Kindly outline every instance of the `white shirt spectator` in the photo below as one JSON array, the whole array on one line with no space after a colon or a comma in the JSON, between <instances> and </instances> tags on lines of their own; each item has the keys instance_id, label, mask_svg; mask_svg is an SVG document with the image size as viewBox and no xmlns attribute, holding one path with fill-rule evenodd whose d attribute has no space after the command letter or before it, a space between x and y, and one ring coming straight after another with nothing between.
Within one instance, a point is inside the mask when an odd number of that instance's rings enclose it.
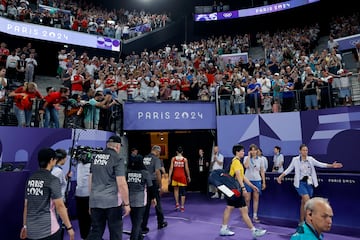
<instances>
[{"instance_id":1,"label":"white shirt spectator","mask_svg":"<svg viewBox=\"0 0 360 240\"><path fill-rule=\"evenodd\" d=\"M10 55L7 57L6 64L6 68L16 68L17 65L17 61L20 60L19 56L15 55L16 56Z\"/></svg>"},{"instance_id":2,"label":"white shirt spectator","mask_svg":"<svg viewBox=\"0 0 360 240\"><path fill-rule=\"evenodd\" d=\"M222 169L223 169L224 157L221 153L217 152L216 154L213 154L211 161L212 166L211 170ZM221 164L217 163L219 162L223 163Z\"/></svg>"},{"instance_id":3,"label":"white shirt spectator","mask_svg":"<svg viewBox=\"0 0 360 240\"><path fill-rule=\"evenodd\" d=\"M94 74L97 68L96 65L95 65L92 63L88 64L86 64L85 67L85 71L89 73L93 78L94 76Z\"/></svg>"},{"instance_id":4,"label":"white shirt spectator","mask_svg":"<svg viewBox=\"0 0 360 240\"><path fill-rule=\"evenodd\" d=\"M268 77L263 76L260 80L261 88L263 94L269 94L271 90L271 83L270 79L266 78Z\"/></svg>"}]
</instances>

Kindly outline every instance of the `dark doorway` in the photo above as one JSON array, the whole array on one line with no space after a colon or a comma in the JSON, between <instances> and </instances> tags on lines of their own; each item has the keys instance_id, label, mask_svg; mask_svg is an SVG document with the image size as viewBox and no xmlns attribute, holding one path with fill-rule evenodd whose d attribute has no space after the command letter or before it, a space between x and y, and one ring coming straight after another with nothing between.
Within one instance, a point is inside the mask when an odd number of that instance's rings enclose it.
<instances>
[{"instance_id":1,"label":"dark doorway","mask_svg":"<svg viewBox=\"0 0 360 240\"><path fill-rule=\"evenodd\" d=\"M160 145L166 145L167 149L167 157L162 159L167 173L169 169L171 158L176 155L176 148L181 145L184 151L183 155L188 159L190 172L192 180L188 187L188 191L199 191L207 187L203 185L207 182L207 173L208 169L204 169L204 173L200 174L199 169L199 150L201 147L204 151L205 160L210 161L213 143L215 140L212 130L198 130L194 131L172 131L168 132L168 141ZM149 153L153 144L151 141L151 132L137 131L127 131L129 150L135 146L139 151L139 154L143 155L143 156Z\"/></svg>"},{"instance_id":2,"label":"dark doorway","mask_svg":"<svg viewBox=\"0 0 360 240\"><path fill-rule=\"evenodd\" d=\"M215 139L214 138L210 130L205 131L193 131L185 133L181 133L175 132L169 134L169 158L175 156L177 147L180 146L183 148L183 155L188 159L190 174L192 180L188 187L187 191L203 191L207 187L203 185L208 183L207 182L208 169L204 169L204 173L200 173L199 168L199 150L200 148L204 150L205 161L210 161L212 150L213 143Z\"/></svg>"}]
</instances>

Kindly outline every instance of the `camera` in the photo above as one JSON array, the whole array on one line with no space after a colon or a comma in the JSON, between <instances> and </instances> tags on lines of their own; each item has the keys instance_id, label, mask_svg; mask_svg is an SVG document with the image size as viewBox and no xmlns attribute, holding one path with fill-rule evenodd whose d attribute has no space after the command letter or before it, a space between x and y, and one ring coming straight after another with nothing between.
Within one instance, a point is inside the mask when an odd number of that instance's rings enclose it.
<instances>
[{"instance_id":1,"label":"camera","mask_svg":"<svg viewBox=\"0 0 360 240\"><path fill-rule=\"evenodd\" d=\"M68 152L72 153L72 164L75 165L79 162L84 163L82 164L92 163L93 158L94 160L95 155L100 153L104 150L103 149L102 147L98 147L82 146L78 146L73 148Z\"/></svg>"}]
</instances>

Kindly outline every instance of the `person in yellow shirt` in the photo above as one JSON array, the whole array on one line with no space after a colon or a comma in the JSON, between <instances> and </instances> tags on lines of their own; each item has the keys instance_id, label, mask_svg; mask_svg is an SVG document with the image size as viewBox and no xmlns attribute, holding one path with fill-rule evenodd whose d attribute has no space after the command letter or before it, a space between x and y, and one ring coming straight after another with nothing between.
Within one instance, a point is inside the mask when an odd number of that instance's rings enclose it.
<instances>
[{"instance_id":1,"label":"person in yellow shirt","mask_svg":"<svg viewBox=\"0 0 360 240\"><path fill-rule=\"evenodd\" d=\"M237 144L233 146L232 151L234 155L230 167L229 174L236 179L239 184L239 188L241 192L240 196L236 198L230 198L226 197L226 203L227 201L226 207L223 214L223 219L222 226L220 230L220 236L231 236L235 234L235 232L231 231L228 226L229 219L232 212L234 208L238 208L243 220L248 227L252 232L254 238L263 236L266 232L266 230L262 229L255 228L248 214L248 208L245 201L244 194L246 190L244 182L254 190L252 191L259 191L259 189L248 180L244 175L244 168L242 164L241 165L241 160L244 156L244 146Z\"/></svg>"}]
</instances>

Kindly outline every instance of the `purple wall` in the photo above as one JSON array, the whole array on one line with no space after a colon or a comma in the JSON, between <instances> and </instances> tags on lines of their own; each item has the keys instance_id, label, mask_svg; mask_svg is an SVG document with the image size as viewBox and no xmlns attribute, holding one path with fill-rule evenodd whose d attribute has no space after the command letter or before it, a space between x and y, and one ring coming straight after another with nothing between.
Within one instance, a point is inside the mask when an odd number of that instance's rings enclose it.
<instances>
[{"instance_id":1,"label":"purple wall","mask_svg":"<svg viewBox=\"0 0 360 240\"><path fill-rule=\"evenodd\" d=\"M344 234L344 229L349 229L360 236L360 221L352 221L350 215L359 216L360 210L357 206L357 201L360 197L358 192L360 177L360 165L357 158L360 154L359 142L360 136L360 107L343 107L325 110L285 113L252 115L218 116L216 120L219 148L228 160L232 155L231 148L236 143L242 143L247 149L250 143L257 143L263 150L265 156L272 156L273 146L278 145L282 147L287 160L287 166L291 157L298 154L300 144L305 143L309 146L310 154L322 161L329 162L336 160L344 164L344 168L331 173L319 173L320 185L315 191L315 195L329 198L335 213L333 231ZM31 172L37 170L37 151L43 147L70 149L75 138L75 146L84 145L95 147L104 147L106 139L113 133L93 130L51 129L23 128L11 127L0 127L0 153L4 163L27 162L26 170L18 172L0 172L0 186L2 190L0 197L0 235L2 239L18 239L22 218L25 181ZM291 181L291 175L281 186L275 182L273 174L269 173L267 177L267 188L261 197L259 215L265 218L278 219L290 222L296 222L298 218L299 200ZM215 117L207 115L204 105L188 104L193 107L189 109L181 108L185 118L188 111L203 113L196 116L207 116L197 119L202 122L206 119L212 123ZM157 126L153 130L167 130L168 125L157 119L146 119L146 126ZM177 122L178 130L189 123L189 120L183 119ZM165 107L154 110L148 109L150 112L166 110L172 113L172 109L167 108L162 104L155 105ZM201 124L202 129L212 128L214 124ZM344 174L338 171L347 172ZM134 122L137 118L132 118Z\"/></svg>"},{"instance_id":2,"label":"purple wall","mask_svg":"<svg viewBox=\"0 0 360 240\"><path fill-rule=\"evenodd\" d=\"M314 196L316 196L328 198L333 209L334 214L332 231L330 232L346 235L356 236L360 237L360 221L356 221L350 216L358 216L360 213L360 208L358 207L358 201L360 194L354 189L359 189L360 179L360 174L329 174L321 173L318 175L319 181L319 186L314 191ZM284 225L296 226L299 216L300 199L293 185L293 175L289 174L282 183L281 185L275 181L279 174L270 173L266 173L266 181L267 187L260 196L259 211L258 213L261 218L272 219L273 221L284 222ZM250 208L250 214L252 211Z\"/></svg>"},{"instance_id":3,"label":"purple wall","mask_svg":"<svg viewBox=\"0 0 360 240\"><path fill-rule=\"evenodd\" d=\"M274 146L278 145L282 148L282 152L287 159L299 154L299 147L301 143L305 143L309 148L309 154L322 161L331 163L334 161L342 162L344 166L340 171L354 173L360 173L360 164L355 157L360 155L359 141L360 137L360 107L343 107L314 111L310 111L270 114L221 116L217 117L218 144L225 157L232 157L232 146L236 143L242 143L247 151L250 144L255 143L263 150L264 155L270 157L269 160L272 160ZM285 165L290 164L287 161Z\"/></svg>"},{"instance_id":4,"label":"purple wall","mask_svg":"<svg viewBox=\"0 0 360 240\"><path fill-rule=\"evenodd\" d=\"M75 138L75 146L81 145L95 147L105 147L106 139L114 133L94 130L53 129L35 128L0 127L0 154L4 164L11 164L16 165L20 162L25 164L25 170L21 171L4 172L0 172L0 187L1 191L0 198L0 239L18 239L22 225L22 217L24 202L25 183L30 174L34 171L38 169L37 154L40 148L46 147L50 147L54 149L61 148L69 150ZM75 211L71 202L69 208L70 214ZM69 169L69 161L66 162L65 169Z\"/></svg>"},{"instance_id":5,"label":"purple wall","mask_svg":"<svg viewBox=\"0 0 360 240\"><path fill-rule=\"evenodd\" d=\"M334 227L332 231L343 234L360 236L360 221L354 221L350 215L357 216L360 212L360 208L356 207L360 194L355 190L360 188L360 163L358 157L360 153L359 143L360 135L360 107L343 107L323 110L272 114L248 115L218 116L217 121L218 144L220 151L226 158L226 166L232 158L232 146L237 143L244 145L247 153L249 145L255 143L262 149L264 154L268 158L270 170L272 166L273 149L275 145L281 146L285 159L285 168L289 165L291 158L299 154L299 147L302 142L309 146L309 154L321 161L331 163L336 160L345 166L341 169L316 169L319 173L319 187L315 190L314 195L328 198L334 210L335 216L333 220ZM299 218L300 199L293 185L292 176L287 176L285 181L280 186L275 180L278 174L267 173L267 187L260 199L259 215L266 218L295 223Z\"/></svg>"}]
</instances>

